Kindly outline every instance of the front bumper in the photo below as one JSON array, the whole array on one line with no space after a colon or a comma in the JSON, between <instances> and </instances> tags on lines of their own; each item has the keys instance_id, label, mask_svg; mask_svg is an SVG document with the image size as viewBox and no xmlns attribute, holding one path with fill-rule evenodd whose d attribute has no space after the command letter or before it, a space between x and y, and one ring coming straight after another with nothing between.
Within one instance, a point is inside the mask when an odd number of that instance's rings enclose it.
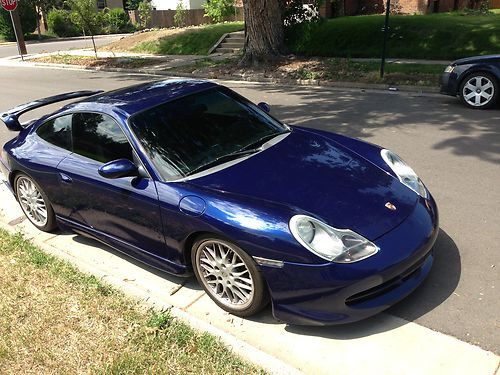
<instances>
[{"instance_id":1,"label":"front bumper","mask_svg":"<svg viewBox=\"0 0 500 375\"><path fill-rule=\"evenodd\" d=\"M446 73L446 72L441 75L440 80L440 93L445 95L456 96L458 91L457 84L456 74L452 72L453 73Z\"/></svg>"},{"instance_id":2,"label":"front bumper","mask_svg":"<svg viewBox=\"0 0 500 375\"><path fill-rule=\"evenodd\" d=\"M357 321L379 313L404 298L420 285L429 273L432 265L434 256L432 248L439 232L437 207L432 197L428 200L420 199L411 215L397 227L374 241L380 247L380 251L370 258L351 264L328 263L324 264L301 264L285 262L282 268L260 267L268 284L272 299L273 313L276 319L292 324L303 325L319 325L342 324Z\"/></svg>"}]
</instances>

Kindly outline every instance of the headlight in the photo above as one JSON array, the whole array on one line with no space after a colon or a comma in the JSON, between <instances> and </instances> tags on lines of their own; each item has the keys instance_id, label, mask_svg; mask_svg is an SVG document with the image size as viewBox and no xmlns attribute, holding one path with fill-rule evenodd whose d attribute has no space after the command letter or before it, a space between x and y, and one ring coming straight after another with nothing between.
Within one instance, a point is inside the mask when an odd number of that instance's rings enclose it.
<instances>
[{"instance_id":1,"label":"headlight","mask_svg":"<svg viewBox=\"0 0 500 375\"><path fill-rule=\"evenodd\" d=\"M455 66L451 65L447 66L445 69L445 73L450 73L454 70Z\"/></svg>"},{"instance_id":2,"label":"headlight","mask_svg":"<svg viewBox=\"0 0 500 375\"><path fill-rule=\"evenodd\" d=\"M381 156L383 159L396 175L400 181L402 183L414 191L419 195L425 198L428 198L428 193L424 185L413 169L406 164L401 158L391 151L384 148L381 152Z\"/></svg>"},{"instance_id":3,"label":"headlight","mask_svg":"<svg viewBox=\"0 0 500 375\"><path fill-rule=\"evenodd\" d=\"M352 263L369 257L377 253L379 249L376 245L360 235L348 229L336 229L314 218L303 215L295 215L290 220L289 224L291 232L298 242L306 248L320 257L329 261L340 263Z\"/></svg>"}]
</instances>

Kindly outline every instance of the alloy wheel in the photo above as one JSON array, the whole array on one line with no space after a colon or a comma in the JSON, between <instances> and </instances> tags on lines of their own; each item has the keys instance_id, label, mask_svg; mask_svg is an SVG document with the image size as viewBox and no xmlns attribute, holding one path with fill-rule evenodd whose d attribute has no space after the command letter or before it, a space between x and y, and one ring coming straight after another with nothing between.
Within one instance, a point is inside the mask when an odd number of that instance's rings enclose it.
<instances>
[{"instance_id":1,"label":"alloy wheel","mask_svg":"<svg viewBox=\"0 0 500 375\"><path fill-rule=\"evenodd\" d=\"M253 278L247 266L244 261L230 245L226 243L212 240L204 243L202 249L198 252L196 266L202 281L209 293L221 304L236 310L243 310L252 304L255 291Z\"/></svg>"},{"instance_id":2,"label":"alloy wheel","mask_svg":"<svg viewBox=\"0 0 500 375\"><path fill-rule=\"evenodd\" d=\"M47 226L48 218L47 207L44 199L41 193L33 181L26 177L22 176L17 179L17 191L18 197L22 210L31 222L37 226L42 227Z\"/></svg>"},{"instance_id":3,"label":"alloy wheel","mask_svg":"<svg viewBox=\"0 0 500 375\"><path fill-rule=\"evenodd\" d=\"M481 107L485 106L489 104L493 98L495 94L495 88L493 82L487 77L480 75L475 75L467 80L463 87L462 92L462 96L465 102L471 106L476 107Z\"/></svg>"}]
</instances>

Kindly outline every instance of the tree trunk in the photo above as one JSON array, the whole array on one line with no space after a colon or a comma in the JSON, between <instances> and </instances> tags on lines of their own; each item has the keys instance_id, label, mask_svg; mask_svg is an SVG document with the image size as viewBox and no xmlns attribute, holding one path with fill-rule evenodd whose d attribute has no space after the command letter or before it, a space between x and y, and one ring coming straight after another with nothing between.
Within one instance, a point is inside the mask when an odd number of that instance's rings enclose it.
<instances>
[{"instance_id":1,"label":"tree trunk","mask_svg":"<svg viewBox=\"0 0 500 375\"><path fill-rule=\"evenodd\" d=\"M96 59L98 58L96 46L94 38L94 36L95 35L91 34L91 37L94 50Z\"/></svg>"},{"instance_id":2,"label":"tree trunk","mask_svg":"<svg viewBox=\"0 0 500 375\"><path fill-rule=\"evenodd\" d=\"M245 28L245 36L244 55L241 64L246 65L257 65L262 62L266 62L278 59L284 52L284 37L282 16L278 0L243 0Z\"/></svg>"},{"instance_id":3,"label":"tree trunk","mask_svg":"<svg viewBox=\"0 0 500 375\"><path fill-rule=\"evenodd\" d=\"M35 6L36 18L37 30L38 36L38 40L41 40L41 36L40 21L40 10L39 8Z\"/></svg>"}]
</instances>

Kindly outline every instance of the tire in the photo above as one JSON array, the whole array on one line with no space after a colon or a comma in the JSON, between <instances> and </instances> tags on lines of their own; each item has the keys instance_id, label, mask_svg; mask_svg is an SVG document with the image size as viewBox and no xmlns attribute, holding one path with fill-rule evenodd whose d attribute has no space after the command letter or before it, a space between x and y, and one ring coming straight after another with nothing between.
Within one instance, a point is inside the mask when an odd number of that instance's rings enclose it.
<instances>
[{"instance_id":1,"label":"tire","mask_svg":"<svg viewBox=\"0 0 500 375\"><path fill-rule=\"evenodd\" d=\"M15 177L14 184L16 194L19 203L25 215L32 224L39 229L46 232L50 232L57 228L54 211L48 198L39 185L30 177L23 173L20 173Z\"/></svg>"},{"instance_id":2,"label":"tire","mask_svg":"<svg viewBox=\"0 0 500 375\"><path fill-rule=\"evenodd\" d=\"M474 109L484 109L492 107L496 103L499 93L499 84L495 77L488 73L482 72L476 72L469 75L461 82L458 95L463 103L468 107Z\"/></svg>"},{"instance_id":3,"label":"tire","mask_svg":"<svg viewBox=\"0 0 500 375\"><path fill-rule=\"evenodd\" d=\"M242 317L247 317L255 314L263 309L270 302L266 284L263 279L252 258L237 246L228 241L213 237L205 237L195 242L192 249L191 258L194 272L198 281L208 295L219 307L232 314Z\"/></svg>"}]
</instances>

